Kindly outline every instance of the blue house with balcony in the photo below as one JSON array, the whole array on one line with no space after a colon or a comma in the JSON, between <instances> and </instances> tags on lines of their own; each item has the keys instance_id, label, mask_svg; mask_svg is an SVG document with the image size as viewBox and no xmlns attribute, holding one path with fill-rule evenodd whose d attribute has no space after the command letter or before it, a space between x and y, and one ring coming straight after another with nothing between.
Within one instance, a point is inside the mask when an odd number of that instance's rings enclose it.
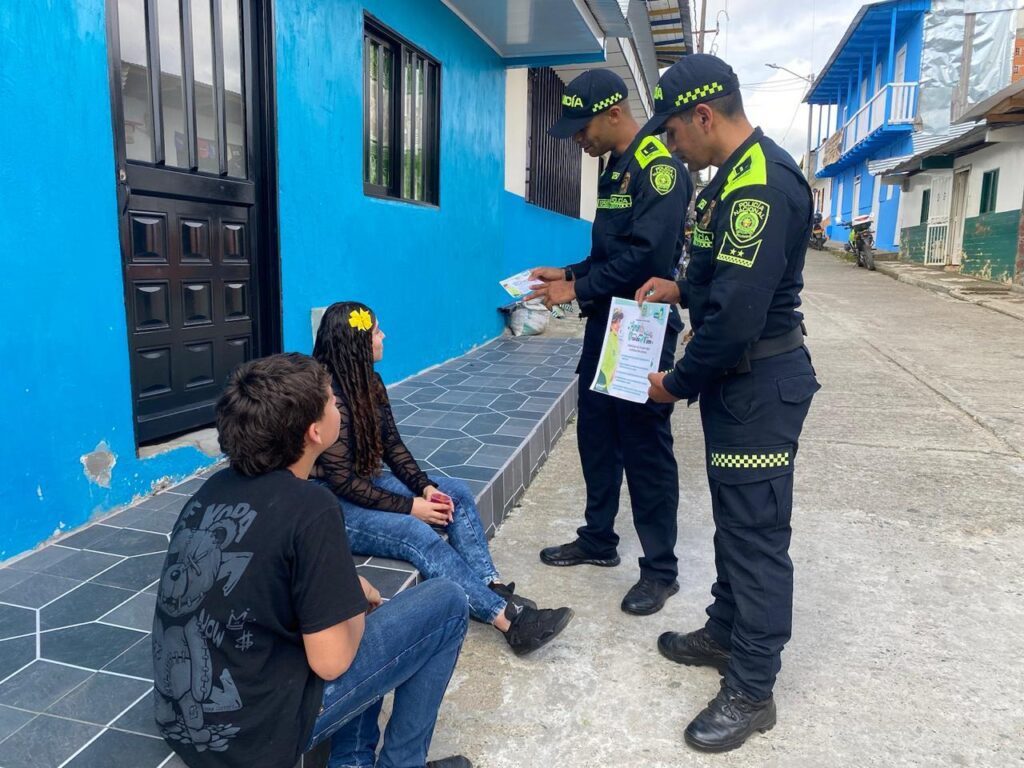
<instances>
[{"instance_id":1,"label":"blue house with balcony","mask_svg":"<svg viewBox=\"0 0 1024 768\"><path fill-rule=\"evenodd\" d=\"M218 454L212 411L228 371L241 361L279 351L310 351L317 310L341 299L362 299L378 311L390 339L381 374L390 384L456 357L503 334L501 277L541 262L566 263L585 257L596 200L597 161L544 133L558 115L564 82L583 67L610 66L627 80L632 108L641 124L649 112L657 69L683 54L690 25L686 4L667 0L67 0L55 3L0 3L0 141L12 150L0 165L0 224L5 301L0 305L0 417L9 438L0 449L0 562L209 465Z\"/></svg>"},{"instance_id":2,"label":"blue house with balcony","mask_svg":"<svg viewBox=\"0 0 1024 768\"><path fill-rule=\"evenodd\" d=\"M868 163L910 155L922 88L922 50L926 20L932 5L931 0L886 0L861 7L804 100L813 108L817 106L818 141L813 172L816 177L831 179L830 211L821 211L829 223L829 238L844 241L849 231L840 225L860 215L871 215L874 220L876 247L887 250L896 249L900 190L896 185L884 185L872 174Z\"/></svg>"}]
</instances>

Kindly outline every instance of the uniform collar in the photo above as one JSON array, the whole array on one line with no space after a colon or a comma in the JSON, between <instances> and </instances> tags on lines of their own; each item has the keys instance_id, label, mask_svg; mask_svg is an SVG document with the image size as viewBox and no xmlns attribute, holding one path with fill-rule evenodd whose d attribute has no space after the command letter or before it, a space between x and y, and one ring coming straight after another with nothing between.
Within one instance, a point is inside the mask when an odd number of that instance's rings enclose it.
<instances>
[{"instance_id":1,"label":"uniform collar","mask_svg":"<svg viewBox=\"0 0 1024 768\"><path fill-rule=\"evenodd\" d=\"M734 151L718 169L705 191L705 195L710 199L716 197L727 180L732 169L747 150L755 143L761 140L764 136L763 131L756 126L750 136L738 147Z\"/></svg>"}]
</instances>

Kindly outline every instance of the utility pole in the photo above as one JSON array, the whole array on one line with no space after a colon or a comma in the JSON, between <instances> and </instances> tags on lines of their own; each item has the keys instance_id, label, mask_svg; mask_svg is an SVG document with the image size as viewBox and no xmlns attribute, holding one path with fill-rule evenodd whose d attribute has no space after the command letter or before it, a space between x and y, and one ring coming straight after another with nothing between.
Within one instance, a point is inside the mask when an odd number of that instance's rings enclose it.
<instances>
[{"instance_id":1,"label":"utility pole","mask_svg":"<svg viewBox=\"0 0 1024 768\"><path fill-rule=\"evenodd\" d=\"M701 0L701 5L700 18L698 30L698 40L697 53L704 53L704 41L707 4L707 0Z\"/></svg>"},{"instance_id":2,"label":"utility pole","mask_svg":"<svg viewBox=\"0 0 1024 768\"><path fill-rule=\"evenodd\" d=\"M808 113L807 136L804 175L810 180L810 169L809 167L811 155L812 131L812 112L810 103L808 103ZM776 64L766 63L767 67L777 70L784 71L806 81L809 85L813 85L814 77L813 71L810 75L802 75L782 66Z\"/></svg>"}]
</instances>

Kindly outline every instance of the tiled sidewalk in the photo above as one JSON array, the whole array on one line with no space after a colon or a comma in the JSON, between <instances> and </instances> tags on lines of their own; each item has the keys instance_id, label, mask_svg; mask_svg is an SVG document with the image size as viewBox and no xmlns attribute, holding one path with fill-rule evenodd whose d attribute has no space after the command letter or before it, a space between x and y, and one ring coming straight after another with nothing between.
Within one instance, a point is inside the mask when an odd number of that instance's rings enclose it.
<instances>
[{"instance_id":1,"label":"tiled sidewalk","mask_svg":"<svg viewBox=\"0 0 1024 768\"><path fill-rule=\"evenodd\" d=\"M171 530L184 503L216 467L112 515L0 569L0 768L164 768L183 765L158 736L153 719L150 638L157 580ZM521 496L575 409L577 340L540 338L520 339L503 338L390 389L393 404L404 438L427 472L464 479L476 493L484 526L491 535ZM388 598L414 581L417 575L407 563L367 557L358 568Z\"/></svg>"}]
</instances>

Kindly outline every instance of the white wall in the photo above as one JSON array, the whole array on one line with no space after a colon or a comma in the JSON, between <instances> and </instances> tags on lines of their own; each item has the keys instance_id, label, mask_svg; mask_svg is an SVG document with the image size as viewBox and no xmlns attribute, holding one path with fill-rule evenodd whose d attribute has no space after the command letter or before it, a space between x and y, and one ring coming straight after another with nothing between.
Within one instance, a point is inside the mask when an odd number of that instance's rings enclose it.
<instances>
[{"instance_id":1,"label":"white wall","mask_svg":"<svg viewBox=\"0 0 1024 768\"><path fill-rule=\"evenodd\" d=\"M505 120L505 189L524 198L526 194L526 172L528 161L528 69L524 68L506 69Z\"/></svg>"},{"instance_id":2,"label":"white wall","mask_svg":"<svg viewBox=\"0 0 1024 768\"><path fill-rule=\"evenodd\" d=\"M1024 198L1024 174L1020 173L1024 166L1024 144L1016 142L1003 142L958 158L955 162L955 168L970 167L966 218L979 216L983 176L987 171L999 169L995 212L1001 212L1020 209Z\"/></svg>"},{"instance_id":3,"label":"white wall","mask_svg":"<svg viewBox=\"0 0 1024 768\"><path fill-rule=\"evenodd\" d=\"M593 222L596 214L599 171L599 159L591 157L584 153L582 155L581 174L580 218Z\"/></svg>"}]
</instances>

